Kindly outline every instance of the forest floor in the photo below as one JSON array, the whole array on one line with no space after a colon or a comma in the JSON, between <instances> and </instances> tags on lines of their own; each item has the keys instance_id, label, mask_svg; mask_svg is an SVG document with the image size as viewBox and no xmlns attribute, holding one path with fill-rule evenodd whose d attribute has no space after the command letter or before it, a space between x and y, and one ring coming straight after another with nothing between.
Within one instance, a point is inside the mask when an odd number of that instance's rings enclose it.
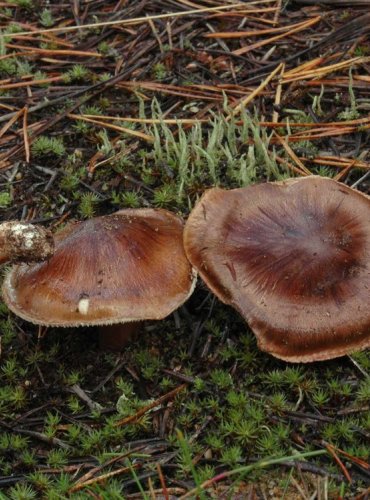
<instances>
[{"instance_id":1,"label":"forest floor","mask_svg":"<svg viewBox=\"0 0 370 500\"><path fill-rule=\"evenodd\" d=\"M334 178L367 193L370 187L370 18L368 1L262 0L238 2L222 0L73 0L66 2L27 0L0 2L0 220L22 219L40 223L56 231L68 222L111 213L123 207L162 207L186 217L205 189L215 185L227 188L314 174ZM57 329L34 326L11 314L3 303L0 307L0 498L22 500L37 498L149 499L160 498L289 499L368 498L370 489L369 447L370 427L370 356L364 352L321 363L289 364L258 350L253 334L236 311L218 301L200 280L189 302L165 320L146 324L139 338L119 354L100 351L94 328Z\"/></svg>"}]
</instances>

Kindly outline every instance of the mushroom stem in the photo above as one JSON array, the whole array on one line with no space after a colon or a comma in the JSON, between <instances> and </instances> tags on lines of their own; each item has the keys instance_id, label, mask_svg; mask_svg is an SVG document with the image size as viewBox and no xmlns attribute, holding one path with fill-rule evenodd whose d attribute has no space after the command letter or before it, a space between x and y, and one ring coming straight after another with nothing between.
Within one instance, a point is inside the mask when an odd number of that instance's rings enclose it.
<instances>
[{"instance_id":1,"label":"mushroom stem","mask_svg":"<svg viewBox=\"0 0 370 500\"><path fill-rule=\"evenodd\" d=\"M103 350L117 351L121 351L130 341L134 340L137 334L140 330L143 323L141 320L136 322L122 323L118 324L99 326L99 347Z\"/></svg>"},{"instance_id":2,"label":"mushroom stem","mask_svg":"<svg viewBox=\"0 0 370 500\"><path fill-rule=\"evenodd\" d=\"M8 221L0 224L0 265L9 262L26 262L41 261L46 259L51 256L54 250L54 243L52 235L49 231L40 226L17 221Z\"/></svg>"}]
</instances>

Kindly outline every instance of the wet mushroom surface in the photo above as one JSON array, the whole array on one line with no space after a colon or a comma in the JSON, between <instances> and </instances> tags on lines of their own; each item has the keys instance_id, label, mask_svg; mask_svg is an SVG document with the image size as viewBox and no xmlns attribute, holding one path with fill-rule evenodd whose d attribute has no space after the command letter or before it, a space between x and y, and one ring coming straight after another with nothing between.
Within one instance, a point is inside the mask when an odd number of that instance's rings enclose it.
<instances>
[{"instance_id":1,"label":"wet mushroom surface","mask_svg":"<svg viewBox=\"0 0 370 500\"><path fill-rule=\"evenodd\" d=\"M228 191L216 188L206 192L190 216L184 232L185 249L189 259L209 287L222 301L235 307L244 317L258 338L259 347L282 359L295 362L303 362L333 358L370 345L370 198L334 180L312 176L305 178L257 185Z\"/></svg>"},{"instance_id":2,"label":"wet mushroom surface","mask_svg":"<svg viewBox=\"0 0 370 500\"><path fill-rule=\"evenodd\" d=\"M183 228L182 219L167 211L159 209L125 209L110 215L70 224L55 235L55 253L48 261L30 266L24 265L15 266L7 276L3 286L3 298L11 310L21 317L34 323L53 326L101 325L163 318L184 302L193 289L195 276L184 252L182 240Z\"/></svg>"}]
</instances>

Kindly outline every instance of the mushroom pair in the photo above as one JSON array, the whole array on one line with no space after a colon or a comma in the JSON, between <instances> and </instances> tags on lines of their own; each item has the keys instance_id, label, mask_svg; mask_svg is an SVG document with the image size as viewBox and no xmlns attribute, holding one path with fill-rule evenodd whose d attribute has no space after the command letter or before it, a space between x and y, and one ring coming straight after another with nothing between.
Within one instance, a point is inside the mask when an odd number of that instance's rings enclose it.
<instances>
[{"instance_id":1,"label":"mushroom pair","mask_svg":"<svg viewBox=\"0 0 370 500\"><path fill-rule=\"evenodd\" d=\"M209 287L223 302L232 306L244 317L255 334L260 348L281 359L292 362L307 362L334 358L370 346L370 197L333 180L316 176L283 181L227 191L216 188L208 190L200 200L187 221L184 232L185 251L191 263Z\"/></svg>"},{"instance_id":2,"label":"mushroom pair","mask_svg":"<svg viewBox=\"0 0 370 500\"><path fill-rule=\"evenodd\" d=\"M194 289L196 277L185 255L183 247L183 220L170 212L159 209L127 209L108 215L70 224L55 235L55 252L49 260L29 266L24 264L15 266L6 277L3 287L3 297L9 308L17 315L32 323L60 327L125 324L117 328L101 328L102 345L109 348L120 349L132 332L130 324L149 319L163 319L185 301Z\"/></svg>"},{"instance_id":3,"label":"mushroom pair","mask_svg":"<svg viewBox=\"0 0 370 500\"><path fill-rule=\"evenodd\" d=\"M333 180L312 176L306 178L263 184L227 191L215 188L206 192L191 214L185 226L183 247L183 224L181 219L167 211L150 209L122 210L113 214L70 225L56 235L55 253L48 261L31 265L22 264L14 267L5 279L3 294L6 303L16 314L33 323L55 326L104 325L125 324L129 326L102 330L102 342L106 347L121 348L131 333L132 326L145 319L162 319L183 303L192 294L196 278L189 261L214 293L224 302L233 306L240 312L256 335L260 348L279 358L293 362L306 362L333 358L370 346L370 197Z\"/></svg>"}]
</instances>

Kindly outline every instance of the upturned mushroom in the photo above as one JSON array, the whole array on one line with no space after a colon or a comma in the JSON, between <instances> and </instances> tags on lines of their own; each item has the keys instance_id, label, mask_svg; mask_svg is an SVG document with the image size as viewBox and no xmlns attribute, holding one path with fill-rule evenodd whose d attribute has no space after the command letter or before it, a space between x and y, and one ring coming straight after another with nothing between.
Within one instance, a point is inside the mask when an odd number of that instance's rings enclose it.
<instances>
[{"instance_id":1,"label":"upturned mushroom","mask_svg":"<svg viewBox=\"0 0 370 500\"><path fill-rule=\"evenodd\" d=\"M38 225L17 221L8 221L0 224L0 264L4 264L8 262L31 262L42 261L51 256L54 250L54 243L52 235L50 231Z\"/></svg>"},{"instance_id":2,"label":"upturned mushroom","mask_svg":"<svg viewBox=\"0 0 370 500\"><path fill-rule=\"evenodd\" d=\"M118 328L102 328L101 333L102 344L108 348L119 349L126 343L132 332L131 325L144 320L164 318L181 305L192 292L195 285L196 276L186 257L183 247L183 220L170 212L159 209L127 209L105 216L70 224L55 235L55 253L47 262L30 265L15 265L4 280L3 297L9 308L20 317L35 324L62 327L124 324Z\"/></svg>"},{"instance_id":3,"label":"upturned mushroom","mask_svg":"<svg viewBox=\"0 0 370 500\"><path fill-rule=\"evenodd\" d=\"M304 178L258 185L228 191L215 188L205 193L189 217L184 232L184 245L188 258L208 286L222 301L238 310L255 334L260 348L283 360L294 362L308 362L338 357L370 346L370 197L333 180L316 176Z\"/></svg>"}]
</instances>

